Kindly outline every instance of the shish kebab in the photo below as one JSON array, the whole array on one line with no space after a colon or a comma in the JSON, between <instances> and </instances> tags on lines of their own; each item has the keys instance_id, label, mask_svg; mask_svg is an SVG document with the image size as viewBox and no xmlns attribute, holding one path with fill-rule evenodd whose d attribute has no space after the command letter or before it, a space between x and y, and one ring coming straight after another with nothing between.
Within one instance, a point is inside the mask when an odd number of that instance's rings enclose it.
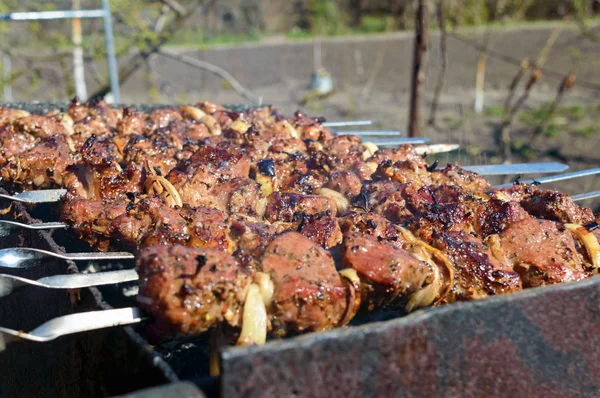
<instances>
[{"instance_id":1,"label":"shish kebab","mask_svg":"<svg viewBox=\"0 0 600 398\"><path fill-rule=\"evenodd\" d=\"M581 279L597 268L596 257L580 248L588 249L589 236L576 229L573 236L557 227L566 221L589 221L591 213L569 203L566 196L532 187L491 193L489 183L476 175L452 166L440 171L430 167L409 146L382 154L377 151L370 156L382 155L364 184L343 173L344 189L326 188L332 179L313 185L298 184L255 170L255 188L270 193L260 205L261 195L248 195L236 203L228 193L223 199L211 194L210 186L194 185L193 175L208 176L200 181L231 181L242 177L224 178L223 174L239 172L234 166L212 168L211 162L192 162L161 181L164 191L156 195L128 197L123 214L114 219L107 208L120 199L101 200L69 199L64 212L94 246L103 247L103 226L110 232L108 242L143 247L138 258L138 266L142 275L140 301L157 320L158 328L166 332L197 333L224 321L234 326L242 325L240 342L260 342L267 328L252 328L252 324L266 324L277 334L299 331L321 330L347 323L361 306L369 308L402 306L409 310L422 306L507 292L539 284ZM559 272L536 263L538 271L549 276L541 282L526 271L518 273L511 262L494 259L503 246L502 233L510 230L511 222L529 222L541 218L558 219L543 224L543 237L558 235L556 242L575 248L569 251L573 264L560 264ZM347 158L331 160L318 156L315 165L317 170L326 166L335 174ZM335 262L327 250L338 251L346 269L337 274ZM496 242L489 236L500 236L492 257L488 242ZM206 147L191 156L207 157ZM491 270L483 275L472 275L475 269ZM102 214L89 214L91 204ZM378 259L376 269L372 269L369 259ZM533 225L526 224L535 236L537 220ZM199 304L206 312L191 313ZM169 288L180 292L174 296L165 293ZM583 235L581 248L574 236ZM185 206L177 204L183 197L187 198ZM466 246L471 257L459 251ZM365 252L356 256L354 246ZM257 217L263 204L265 208L262 217ZM219 211L230 219L221 221ZM201 188L206 195L194 196ZM292 283L287 274L299 278ZM119 218L116 224L105 222Z\"/></svg>"}]
</instances>

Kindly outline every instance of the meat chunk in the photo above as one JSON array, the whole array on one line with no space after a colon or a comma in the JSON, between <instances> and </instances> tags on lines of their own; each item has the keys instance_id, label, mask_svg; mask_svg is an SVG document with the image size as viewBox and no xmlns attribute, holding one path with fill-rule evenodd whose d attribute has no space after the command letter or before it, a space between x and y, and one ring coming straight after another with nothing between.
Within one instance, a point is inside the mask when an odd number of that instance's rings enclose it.
<instances>
[{"instance_id":1,"label":"meat chunk","mask_svg":"<svg viewBox=\"0 0 600 398\"><path fill-rule=\"evenodd\" d=\"M57 135L43 138L33 147L29 150L10 158L6 164L0 170L0 174L4 182L16 185L21 185L23 189L37 189L48 188L54 186L60 186L67 168L72 162L69 152L69 148L64 135Z\"/></svg>"},{"instance_id":2,"label":"meat chunk","mask_svg":"<svg viewBox=\"0 0 600 398\"><path fill-rule=\"evenodd\" d=\"M67 222L77 237L87 242L92 247L101 251L105 251L109 249L112 237L111 236L110 225L115 219L126 212L128 202L121 200L91 200L77 199L68 201L63 204L61 215L61 220Z\"/></svg>"},{"instance_id":3,"label":"meat chunk","mask_svg":"<svg viewBox=\"0 0 600 398\"><path fill-rule=\"evenodd\" d=\"M353 232L345 232L342 250L344 266L355 269L361 280L363 297L362 302L366 304L369 310L376 308L389 306L400 307L406 304L411 295L419 291L433 281L433 271L429 263L419 260L406 250L394 246L387 242L365 234Z\"/></svg>"},{"instance_id":4,"label":"meat chunk","mask_svg":"<svg viewBox=\"0 0 600 398\"><path fill-rule=\"evenodd\" d=\"M326 213L313 215L301 214L301 222L298 228L298 232L299 232L313 241L322 247L328 249L336 246L342 242L342 233L336 217L329 212L324 212Z\"/></svg>"},{"instance_id":5,"label":"meat chunk","mask_svg":"<svg viewBox=\"0 0 600 398\"><path fill-rule=\"evenodd\" d=\"M452 185L457 186L468 192L483 192L491 188L491 184L483 177L473 172L468 171L456 165L449 165L442 170L432 172L431 177L434 184L439 185Z\"/></svg>"},{"instance_id":6,"label":"meat chunk","mask_svg":"<svg viewBox=\"0 0 600 398\"><path fill-rule=\"evenodd\" d=\"M332 199L323 196L315 195L306 195L290 193L282 193L276 192L269 196L265 212L265 219L271 222L279 221L286 222L296 221L294 215L302 213L312 215L329 211L334 215L337 209L336 205Z\"/></svg>"},{"instance_id":7,"label":"meat chunk","mask_svg":"<svg viewBox=\"0 0 600 398\"><path fill-rule=\"evenodd\" d=\"M343 318L347 307L347 293L345 285L336 270L334 261L328 252L302 235L296 232L287 232L275 237L267 247L261 262L262 271L269 274L274 284L274 293L271 305L268 312L275 335L283 335L292 331L303 332L325 330L338 326Z\"/></svg>"},{"instance_id":8,"label":"meat chunk","mask_svg":"<svg viewBox=\"0 0 600 398\"><path fill-rule=\"evenodd\" d=\"M25 133L37 138L47 137L59 134L65 134L64 128L60 122L54 118L37 115L31 115L17 119L12 123L16 132Z\"/></svg>"},{"instance_id":9,"label":"meat chunk","mask_svg":"<svg viewBox=\"0 0 600 398\"><path fill-rule=\"evenodd\" d=\"M575 203L571 197L554 190L545 190L537 189L534 195L529 195L523 198L520 203L529 213L537 217L557 221L564 223L588 224L594 221L594 216L591 209L582 208Z\"/></svg>"},{"instance_id":10,"label":"meat chunk","mask_svg":"<svg viewBox=\"0 0 600 398\"><path fill-rule=\"evenodd\" d=\"M500 234L496 250L504 255L507 263L521 275L524 287L531 287L562 282L568 282L583 279L589 276L582 256L577 252L573 235L560 224L552 221L533 219L525 219L512 224Z\"/></svg>"},{"instance_id":11,"label":"meat chunk","mask_svg":"<svg viewBox=\"0 0 600 398\"><path fill-rule=\"evenodd\" d=\"M190 335L199 334L224 321L233 326L241 325L243 305L252 276L252 271L241 267L231 255L218 250L193 248L176 245L174 246L151 246L143 249L139 252L136 266L140 277L138 300L140 304L154 319L153 331L160 337L168 337L179 334Z\"/></svg>"},{"instance_id":12,"label":"meat chunk","mask_svg":"<svg viewBox=\"0 0 600 398\"><path fill-rule=\"evenodd\" d=\"M514 272L510 265L501 262L493 256L492 252L476 237L462 231L436 232L432 245L447 255L454 268L454 283L449 293L444 297L443 302L448 303L458 300L465 300L476 299L494 295L514 292L522 289L521 280L518 273Z\"/></svg>"}]
</instances>

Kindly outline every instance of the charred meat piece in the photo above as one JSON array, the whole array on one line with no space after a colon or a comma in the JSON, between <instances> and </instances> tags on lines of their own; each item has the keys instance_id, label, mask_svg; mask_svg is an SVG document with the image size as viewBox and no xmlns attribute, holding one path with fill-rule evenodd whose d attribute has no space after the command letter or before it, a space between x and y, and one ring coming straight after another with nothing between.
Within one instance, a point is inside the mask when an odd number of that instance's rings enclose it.
<instances>
[{"instance_id":1,"label":"charred meat piece","mask_svg":"<svg viewBox=\"0 0 600 398\"><path fill-rule=\"evenodd\" d=\"M55 186L61 186L66 169L72 162L69 152L69 148L64 135L57 135L43 138L33 147L27 151L9 158L7 162L0 170L0 174L2 178L3 182L14 185L19 185L25 190L47 188Z\"/></svg>"},{"instance_id":2,"label":"charred meat piece","mask_svg":"<svg viewBox=\"0 0 600 398\"><path fill-rule=\"evenodd\" d=\"M361 281L362 301L370 311L376 308L391 306L396 307L401 307L407 303L411 295L419 291L433 281L433 271L430 264L420 260L407 251L370 235L353 232L345 232L342 249L343 261L345 266L356 270Z\"/></svg>"},{"instance_id":3,"label":"charred meat piece","mask_svg":"<svg viewBox=\"0 0 600 398\"><path fill-rule=\"evenodd\" d=\"M419 162L408 160L406 161L400 161L393 163L390 161L385 161L381 162L372 177L375 181L384 180L397 182L403 184L412 183L419 187L432 184L432 176L422 164Z\"/></svg>"},{"instance_id":4,"label":"charred meat piece","mask_svg":"<svg viewBox=\"0 0 600 398\"><path fill-rule=\"evenodd\" d=\"M506 262L511 265L513 269L521 275L524 287L531 287L562 282L576 281L588 277L587 266L582 256L577 250L573 235L561 224L552 221L533 219L526 219L514 223L504 230L499 236L490 236L487 244L494 248L497 257L502 258L503 255Z\"/></svg>"},{"instance_id":5,"label":"charred meat piece","mask_svg":"<svg viewBox=\"0 0 600 398\"><path fill-rule=\"evenodd\" d=\"M188 232L190 235L190 239L187 245L194 247L209 248L213 248L225 251L232 252L233 248L228 235L228 231L227 214L217 209L206 207L198 207L192 208L186 205L181 210L181 216L188 222Z\"/></svg>"},{"instance_id":6,"label":"charred meat piece","mask_svg":"<svg viewBox=\"0 0 600 398\"><path fill-rule=\"evenodd\" d=\"M456 165L448 165L447 167L439 171L432 171L431 176L434 185L446 185L457 186L468 192L483 192L488 190L491 188L491 184L481 176L476 173L465 170Z\"/></svg>"},{"instance_id":7,"label":"charred meat piece","mask_svg":"<svg viewBox=\"0 0 600 398\"><path fill-rule=\"evenodd\" d=\"M594 216L591 209L582 208L575 203L571 197L553 190L547 190L537 189L534 195L530 195L524 198L520 203L528 212L536 217L566 223L587 224L594 221Z\"/></svg>"},{"instance_id":8,"label":"charred meat piece","mask_svg":"<svg viewBox=\"0 0 600 398\"><path fill-rule=\"evenodd\" d=\"M335 171L329 174L326 181L324 185L325 187L341 193L347 198L350 199L356 196L360 193L362 187L361 180L356 174L351 171L343 170L345 171Z\"/></svg>"},{"instance_id":9,"label":"charred meat piece","mask_svg":"<svg viewBox=\"0 0 600 398\"><path fill-rule=\"evenodd\" d=\"M124 213L114 219L109 228L114 244L120 247L137 248L143 243L147 245L161 244L187 243L190 239L188 223L182 216L180 211L167 205L161 197L155 196L142 199L136 203L130 203Z\"/></svg>"},{"instance_id":10,"label":"charred meat piece","mask_svg":"<svg viewBox=\"0 0 600 398\"><path fill-rule=\"evenodd\" d=\"M312 215L328 211L335 215L337 208L333 200L324 196L274 192L269 196L264 216L267 221L274 222L278 221L285 222L290 222L294 221L294 215L302 213Z\"/></svg>"},{"instance_id":11,"label":"charred meat piece","mask_svg":"<svg viewBox=\"0 0 600 398\"><path fill-rule=\"evenodd\" d=\"M270 275L274 285L274 295L268 312L275 335L285 335L292 331L303 332L325 330L338 326L344 317L347 305L347 289L336 270L334 261L327 251L297 232L287 232L275 237L267 247L261 261L261 271Z\"/></svg>"},{"instance_id":12,"label":"charred meat piece","mask_svg":"<svg viewBox=\"0 0 600 398\"><path fill-rule=\"evenodd\" d=\"M37 115L31 115L14 120L13 124L15 131L19 133L25 133L37 138L49 137L58 134L64 134L66 133L61 123L54 118Z\"/></svg>"},{"instance_id":13,"label":"charred meat piece","mask_svg":"<svg viewBox=\"0 0 600 398\"><path fill-rule=\"evenodd\" d=\"M319 213L314 215L304 214L302 213L297 216L301 219L297 231L310 239L322 247L328 249L336 246L342 242L342 233L337 218L328 211L324 213Z\"/></svg>"},{"instance_id":14,"label":"charred meat piece","mask_svg":"<svg viewBox=\"0 0 600 398\"><path fill-rule=\"evenodd\" d=\"M416 152L414 146L410 145L402 145L397 148L393 149L379 150L376 152L369 158L365 161L378 165L383 162L391 162L393 163L401 161L409 161L414 162L421 167L428 167L423 157Z\"/></svg>"},{"instance_id":15,"label":"charred meat piece","mask_svg":"<svg viewBox=\"0 0 600 398\"><path fill-rule=\"evenodd\" d=\"M263 216L266 199L262 197L260 185L254 180L247 178L233 178L235 179L215 185L208 193L216 208L225 211L230 214L242 214L253 217Z\"/></svg>"},{"instance_id":16,"label":"charred meat piece","mask_svg":"<svg viewBox=\"0 0 600 398\"><path fill-rule=\"evenodd\" d=\"M109 249L112 238L110 228L111 223L118 217L126 212L128 202L123 200L113 201L75 199L65 202L62 208L61 219L71 225L72 229L79 239L83 239L92 247L104 252Z\"/></svg>"},{"instance_id":17,"label":"charred meat piece","mask_svg":"<svg viewBox=\"0 0 600 398\"><path fill-rule=\"evenodd\" d=\"M433 245L447 255L454 268L454 276L455 282L450 291L444 298L443 302L448 303L459 300L465 300L476 299L494 295L514 292L522 289L521 280L518 273L514 272L510 265L501 262L493 256L492 252L486 247L480 239L462 231L437 232L433 239Z\"/></svg>"},{"instance_id":18,"label":"charred meat piece","mask_svg":"<svg viewBox=\"0 0 600 398\"><path fill-rule=\"evenodd\" d=\"M154 319L153 331L160 337L169 337L180 334L191 335L205 332L212 326L225 321L233 326L240 326L242 319L243 305L252 276L252 272L240 266L231 255L218 250L193 248L176 245L172 246L152 246L142 249L137 256L137 268L140 278L138 302Z\"/></svg>"},{"instance_id":19,"label":"charred meat piece","mask_svg":"<svg viewBox=\"0 0 600 398\"><path fill-rule=\"evenodd\" d=\"M413 215L408 208L403 193L405 185L392 181L379 181L363 184L361 191L357 196L353 198L351 202L353 206L368 212L372 212L383 216L393 222L401 221Z\"/></svg>"},{"instance_id":20,"label":"charred meat piece","mask_svg":"<svg viewBox=\"0 0 600 398\"><path fill-rule=\"evenodd\" d=\"M365 234L385 240L397 240L400 232L397 226L384 217L375 213L360 211L349 211L339 219L340 228L343 233L352 232Z\"/></svg>"},{"instance_id":21,"label":"charred meat piece","mask_svg":"<svg viewBox=\"0 0 600 398\"><path fill-rule=\"evenodd\" d=\"M16 132L10 123L5 125L0 125L0 165L3 165L10 157L15 156L32 148L36 142L35 138L29 134Z\"/></svg>"}]
</instances>

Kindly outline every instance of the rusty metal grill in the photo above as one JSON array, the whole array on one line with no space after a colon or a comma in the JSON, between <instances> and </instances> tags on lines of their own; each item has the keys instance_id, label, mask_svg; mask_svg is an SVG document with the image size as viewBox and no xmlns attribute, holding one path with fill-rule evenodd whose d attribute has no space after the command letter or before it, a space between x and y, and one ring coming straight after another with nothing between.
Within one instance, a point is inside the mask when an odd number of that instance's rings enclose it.
<instances>
[{"instance_id":1,"label":"rusty metal grill","mask_svg":"<svg viewBox=\"0 0 600 398\"><path fill-rule=\"evenodd\" d=\"M175 341L159 346L151 346L146 339L143 326L105 329L66 337L44 344L22 342L0 353L0 396L112 396L167 383L189 380L208 394L226 397L257 396L502 396L542 395L549 396L600 396L600 336L597 332L600 321L600 278L595 277L581 282L532 289L509 295L425 310L400 318L398 313L382 313L357 320L352 327L269 342L263 346L226 348L222 354L222 371L219 380L208 377L208 344L205 337L187 341ZM0 308L0 321L3 326L26 329L58 316L74 312L134 305L134 299L123 296L123 285L82 289L76 307L65 292L26 287L3 299ZM20 230L0 240L0 247L30 246L55 251L76 251L86 247L64 231L53 232ZM43 267L34 267L19 275L34 279L75 270L75 265L50 259ZM37 217L53 215L47 208L30 209L14 202L3 218L30 223ZM56 104L21 105L33 113L54 108ZM179 383L159 391L162 396L183 392ZM187 393L195 390L187 384Z\"/></svg>"}]
</instances>

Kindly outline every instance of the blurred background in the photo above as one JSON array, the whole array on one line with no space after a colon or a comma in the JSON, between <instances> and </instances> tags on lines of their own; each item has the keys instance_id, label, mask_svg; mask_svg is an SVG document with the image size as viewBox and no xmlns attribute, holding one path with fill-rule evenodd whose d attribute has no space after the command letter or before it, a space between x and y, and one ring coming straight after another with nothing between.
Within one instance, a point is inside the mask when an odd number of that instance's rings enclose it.
<instances>
[{"instance_id":1,"label":"blurred background","mask_svg":"<svg viewBox=\"0 0 600 398\"><path fill-rule=\"evenodd\" d=\"M299 109L313 116L324 116L329 120L352 119L376 119L378 128L396 128L408 134L428 136L434 141L460 143L463 149L445 159L466 164L487 164L507 161L556 160L569 163L575 169L599 166L600 122L600 0L583 0L188 0L138 1L110 0L122 103L191 103L203 100L227 104L272 104L288 113ZM76 93L85 98L106 95L110 90L102 19L25 22L0 21L1 98L5 101L70 100ZM34 1L30 0L0 0L0 13L101 8L101 0ZM597 189L600 179L588 178L556 187L575 193ZM415 63L415 37L420 37L423 50ZM412 119L408 116L412 98L420 112Z\"/></svg>"}]
</instances>

